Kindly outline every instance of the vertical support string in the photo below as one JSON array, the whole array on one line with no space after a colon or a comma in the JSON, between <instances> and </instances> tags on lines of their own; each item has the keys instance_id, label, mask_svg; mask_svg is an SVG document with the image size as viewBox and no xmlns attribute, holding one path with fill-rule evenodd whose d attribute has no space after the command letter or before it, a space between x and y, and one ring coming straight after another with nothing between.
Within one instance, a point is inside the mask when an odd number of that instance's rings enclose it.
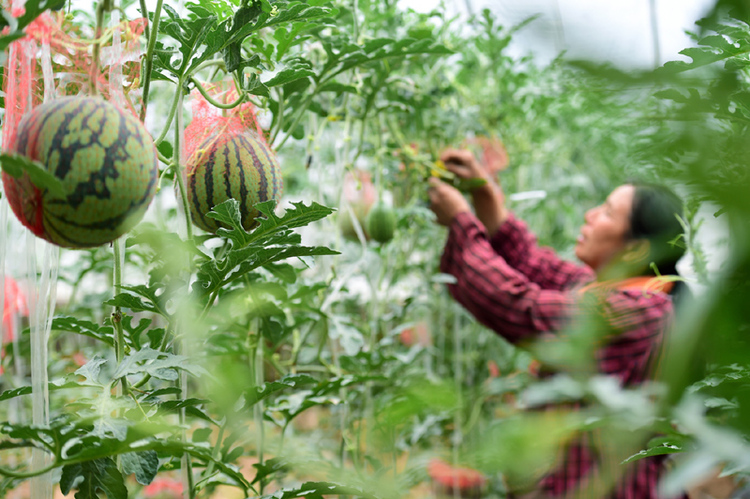
<instances>
[{"instance_id":1,"label":"vertical support string","mask_svg":"<svg viewBox=\"0 0 750 499\"><path fill-rule=\"evenodd\" d=\"M32 421L34 425L49 426L49 399L47 366L48 362L48 344L56 296L57 272L59 261L59 248L43 243L45 247L41 273L37 274L37 238L27 230L27 269L29 280L35 284L29 294L29 308L31 343L32 413ZM52 499L53 493L51 473L31 478L31 496L37 499ZM51 456L42 450L35 447L32 451L32 470L37 470L48 466L51 462Z\"/></svg>"}]
</instances>

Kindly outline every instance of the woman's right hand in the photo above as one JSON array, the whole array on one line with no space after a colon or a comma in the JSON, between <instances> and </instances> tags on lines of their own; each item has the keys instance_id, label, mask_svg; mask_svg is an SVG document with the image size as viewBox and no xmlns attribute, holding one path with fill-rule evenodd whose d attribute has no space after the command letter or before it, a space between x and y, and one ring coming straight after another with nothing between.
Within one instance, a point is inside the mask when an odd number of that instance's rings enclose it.
<instances>
[{"instance_id":1,"label":"woman's right hand","mask_svg":"<svg viewBox=\"0 0 750 499\"><path fill-rule=\"evenodd\" d=\"M502 189L478 160L470 150L448 149L442 153L440 158L447 169L462 179L482 179L487 182L480 187L474 188L471 193L474 207L477 217L485 227L490 237L494 234L501 225L507 220L509 213L505 205L505 197Z\"/></svg>"},{"instance_id":2,"label":"woman's right hand","mask_svg":"<svg viewBox=\"0 0 750 499\"><path fill-rule=\"evenodd\" d=\"M489 182L491 180L489 175L470 150L447 149L442 153L440 158L447 170L455 174L458 178L465 179L483 179Z\"/></svg>"}]
</instances>

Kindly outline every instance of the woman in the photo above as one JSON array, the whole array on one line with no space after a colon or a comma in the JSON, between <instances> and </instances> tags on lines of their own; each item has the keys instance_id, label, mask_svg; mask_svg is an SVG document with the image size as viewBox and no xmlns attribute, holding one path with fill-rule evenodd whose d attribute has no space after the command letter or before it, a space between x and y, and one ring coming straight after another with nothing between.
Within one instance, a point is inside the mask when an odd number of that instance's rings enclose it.
<instances>
[{"instance_id":1,"label":"woman","mask_svg":"<svg viewBox=\"0 0 750 499\"><path fill-rule=\"evenodd\" d=\"M538 247L534 235L505 208L503 193L469 151L447 150L441 158L448 169L461 178L484 178L487 183L471 192L476 216L460 192L437 179L430 179L430 202L438 222L450 229L441 262L441 270L456 277L456 283L449 286L453 296L481 322L511 342L524 342L562 332L581 311L591 296L608 330L593 359L598 372L617 377L623 386L636 386L647 380L653 371L663 338L673 315L673 295L680 285L654 278L654 263L660 275L676 275L675 264L684 252L675 242L683 231L677 216L681 213L681 202L671 191L658 186L627 184L617 187L603 204L587 211L574 251L584 265L563 261L551 249ZM542 479L533 497L561 497L583 487L597 466L593 450L579 441L569 446L557 468ZM657 499L657 482L662 474L664 456L640 460L621 479L608 496L617 499Z\"/></svg>"}]
</instances>

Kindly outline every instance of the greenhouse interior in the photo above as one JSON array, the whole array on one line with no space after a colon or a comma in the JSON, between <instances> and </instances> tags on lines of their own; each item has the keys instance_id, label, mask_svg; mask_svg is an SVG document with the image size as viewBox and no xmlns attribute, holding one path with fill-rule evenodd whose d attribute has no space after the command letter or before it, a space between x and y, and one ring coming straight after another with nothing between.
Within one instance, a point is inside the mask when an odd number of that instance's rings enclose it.
<instances>
[{"instance_id":1,"label":"greenhouse interior","mask_svg":"<svg viewBox=\"0 0 750 499\"><path fill-rule=\"evenodd\" d=\"M330 499L750 499L750 220L750 64L750 3L740 0L529 0L524 2L465 0L4 0L1 22L0 155L0 499Z\"/></svg>"}]
</instances>

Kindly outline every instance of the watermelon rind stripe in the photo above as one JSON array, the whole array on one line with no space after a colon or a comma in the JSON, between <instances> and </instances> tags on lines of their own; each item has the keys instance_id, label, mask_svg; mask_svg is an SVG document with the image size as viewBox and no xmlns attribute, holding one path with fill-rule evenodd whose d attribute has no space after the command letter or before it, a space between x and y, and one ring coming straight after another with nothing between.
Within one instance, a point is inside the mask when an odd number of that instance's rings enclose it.
<instances>
[{"instance_id":1,"label":"watermelon rind stripe","mask_svg":"<svg viewBox=\"0 0 750 499\"><path fill-rule=\"evenodd\" d=\"M272 185L272 190L269 198L276 199L279 193L278 185L279 181L278 175L279 171L278 162L273 152L269 146L258 136L257 140L261 150L262 150L271 167Z\"/></svg>"},{"instance_id":2,"label":"watermelon rind stripe","mask_svg":"<svg viewBox=\"0 0 750 499\"><path fill-rule=\"evenodd\" d=\"M268 200L268 185L263 162L256 153L256 144L263 149L264 145L260 143L253 143L244 136L240 136L240 140L242 141L253 158L253 162L258 173L258 202L264 202Z\"/></svg>"},{"instance_id":3,"label":"watermelon rind stripe","mask_svg":"<svg viewBox=\"0 0 750 499\"><path fill-rule=\"evenodd\" d=\"M211 227L213 224L205 218L205 214L209 211L211 207L215 205L213 189L213 178L212 173L207 166L203 168L201 168L201 172L204 178L206 194L205 199L207 204L205 209L199 206L202 219L207 227ZM217 149L215 142L211 147L208 160L206 164L211 165L215 164Z\"/></svg>"},{"instance_id":4,"label":"watermelon rind stripe","mask_svg":"<svg viewBox=\"0 0 750 499\"><path fill-rule=\"evenodd\" d=\"M238 168L239 178L239 191L240 213L246 218L252 217L252 213L248 214L247 198L249 192L246 183L247 182L245 172L245 168L242 169L241 144L235 143L234 151L236 164L241 167ZM242 220L243 226L246 226L252 220Z\"/></svg>"}]
</instances>

